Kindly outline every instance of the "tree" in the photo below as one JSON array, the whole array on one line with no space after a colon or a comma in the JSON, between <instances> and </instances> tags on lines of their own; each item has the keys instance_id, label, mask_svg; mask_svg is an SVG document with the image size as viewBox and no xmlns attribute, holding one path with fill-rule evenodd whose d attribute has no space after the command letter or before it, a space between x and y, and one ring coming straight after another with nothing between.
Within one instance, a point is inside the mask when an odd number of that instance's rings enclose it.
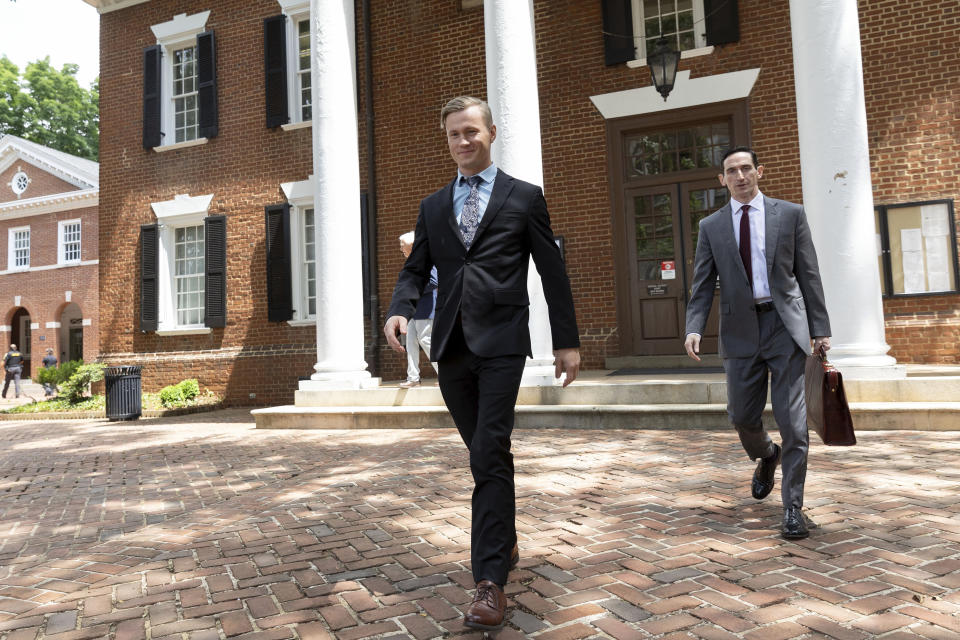
<instances>
[{"instance_id":1,"label":"tree","mask_svg":"<svg viewBox=\"0 0 960 640\"><path fill-rule=\"evenodd\" d=\"M81 88L76 78L78 65L66 63L59 72L50 65L49 57L28 64L22 78L16 65L4 55L0 60L0 134L12 134L64 152L94 160L98 160L99 144L99 79L95 80L89 89Z\"/></svg>"}]
</instances>

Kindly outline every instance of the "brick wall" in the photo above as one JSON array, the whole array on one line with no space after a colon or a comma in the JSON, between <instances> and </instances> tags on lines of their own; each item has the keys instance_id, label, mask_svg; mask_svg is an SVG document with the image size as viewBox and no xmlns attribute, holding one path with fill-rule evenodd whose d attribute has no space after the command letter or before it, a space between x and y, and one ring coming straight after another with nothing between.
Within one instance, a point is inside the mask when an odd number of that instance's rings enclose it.
<instances>
[{"instance_id":1,"label":"brick wall","mask_svg":"<svg viewBox=\"0 0 960 640\"><path fill-rule=\"evenodd\" d=\"M30 263L33 270L4 274L0 279L0 325L11 326L18 309L23 308L29 314L31 323L39 323L39 328L33 329L30 348L35 362L39 362L48 346L52 348L61 361L67 352L67 344L58 328L48 327L46 323L60 323L69 304L77 305L82 318L90 321L83 329L83 359L88 362L96 361L99 351L98 289L98 268L96 264L60 266L39 270L35 268L57 265L58 221L79 219L81 223L81 261L97 260L98 219L96 207L81 209L36 215L0 221L0 263L7 269L8 230L12 227L29 226L31 243ZM4 350L16 332L4 331L0 335ZM23 351L28 345L17 344Z\"/></svg>"},{"instance_id":2,"label":"brick wall","mask_svg":"<svg viewBox=\"0 0 960 640\"><path fill-rule=\"evenodd\" d=\"M310 130L267 130L263 117L262 18L279 13L276 1L211 0L201 6L180 0L155 0L132 8L106 13L101 18L101 214L102 350L105 360L135 359L143 363L146 390L193 375L233 403L290 402L298 377L311 373L315 330L266 321L262 206L283 201L279 183L304 179L311 170ZM445 0L402 1L374 0L371 4L376 185L367 185L362 16L357 2L361 185L376 198L377 319L366 326L368 364L387 380L404 377L405 359L386 348L379 332L402 259L395 238L414 226L420 199L447 183L456 172L439 127L439 108L458 93L485 96L483 11ZM563 235L581 331L585 366L595 369L620 352L605 123L589 96L650 85L648 69L603 65L600 3L577 0L535 0L545 191L556 234ZM929 2L921 9L893 0L860 3L868 119L876 202L889 203L957 196L958 130L953 105L957 99L957 8L952 0ZM181 194L215 194L209 212L228 216L228 326L203 336L167 337L139 333L138 226L155 220L149 204ZM680 63L695 77L760 67L761 71L749 101L750 137L765 166L764 192L794 201L802 200L788 5L778 0L740 2L741 41ZM141 149L142 48L155 43L149 25L210 8L208 25L217 35L220 134L205 145L160 154ZM898 359L927 358L905 341L950 327L957 296L928 296L884 303L891 325L888 338ZM943 304L936 329L895 323L921 319L930 305ZM913 51L924 67L898 71L904 51ZM930 354L929 358L956 358L956 346L948 353Z\"/></svg>"}]
</instances>

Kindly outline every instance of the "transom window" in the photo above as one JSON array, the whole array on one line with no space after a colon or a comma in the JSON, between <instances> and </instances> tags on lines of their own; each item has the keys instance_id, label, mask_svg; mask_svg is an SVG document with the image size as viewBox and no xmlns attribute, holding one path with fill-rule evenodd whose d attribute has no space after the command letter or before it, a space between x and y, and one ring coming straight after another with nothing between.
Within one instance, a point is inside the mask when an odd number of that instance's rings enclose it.
<instances>
[{"instance_id":1,"label":"transom window","mask_svg":"<svg viewBox=\"0 0 960 640\"><path fill-rule=\"evenodd\" d=\"M11 243L12 251L11 258L12 268L17 269L29 268L30 264L30 228L11 229Z\"/></svg>"},{"instance_id":2,"label":"transom window","mask_svg":"<svg viewBox=\"0 0 960 640\"><path fill-rule=\"evenodd\" d=\"M705 47L706 43L704 21L703 0L633 0L634 33L638 35L636 48L638 58L646 58L648 52L652 52L658 39L663 36L676 51L685 51Z\"/></svg>"},{"instance_id":3,"label":"transom window","mask_svg":"<svg viewBox=\"0 0 960 640\"><path fill-rule=\"evenodd\" d=\"M628 177L647 176L680 171L720 166L722 155L730 145L730 126L728 122L716 122L679 129L667 129L643 133L627 137L624 147L627 155L626 162Z\"/></svg>"},{"instance_id":4,"label":"transom window","mask_svg":"<svg viewBox=\"0 0 960 640\"><path fill-rule=\"evenodd\" d=\"M186 48L175 50L173 54L173 89L175 142L182 142L196 139L198 135L197 117L198 113L197 92L196 46Z\"/></svg>"},{"instance_id":5,"label":"transom window","mask_svg":"<svg viewBox=\"0 0 960 640\"><path fill-rule=\"evenodd\" d=\"M81 222L77 220L75 221L60 222L60 239L61 247L60 256L61 262L76 262L81 260Z\"/></svg>"},{"instance_id":6,"label":"transom window","mask_svg":"<svg viewBox=\"0 0 960 640\"><path fill-rule=\"evenodd\" d=\"M303 254L303 306L306 310L308 317L316 317L316 262L314 224L314 209L308 208L303 211L302 240Z\"/></svg>"},{"instance_id":7,"label":"transom window","mask_svg":"<svg viewBox=\"0 0 960 640\"><path fill-rule=\"evenodd\" d=\"M176 300L177 322L178 326L194 326L203 325L205 304L204 296L205 290L204 225L181 227L175 230L174 276L176 283Z\"/></svg>"},{"instance_id":8,"label":"transom window","mask_svg":"<svg viewBox=\"0 0 960 640\"><path fill-rule=\"evenodd\" d=\"M311 75L310 36L310 27L309 20L302 20L297 23L298 40L297 84L298 88L299 106L302 121L306 122L312 119Z\"/></svg>"}]
</instances>

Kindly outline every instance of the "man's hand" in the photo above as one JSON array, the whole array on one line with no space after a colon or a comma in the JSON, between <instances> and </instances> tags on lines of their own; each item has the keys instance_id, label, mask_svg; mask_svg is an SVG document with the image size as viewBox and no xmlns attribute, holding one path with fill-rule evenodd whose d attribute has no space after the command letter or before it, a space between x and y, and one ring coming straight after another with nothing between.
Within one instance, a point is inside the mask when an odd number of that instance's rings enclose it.
<instances>
[{"instance_id":1,"label":"man's hand","mask_svg":"<svg viewBox=\"0 0 960 640\"><path fill-rule=\"evenodd\" d=\"M397 315L388 318L384 327L384 333L386 337L388 345L394 350L405 354L406 350L397 338L398 333L405 336L407 333L407 318Z\"/></svg>"},{"instance_id":2,"label":"man's hand","mask_svg":"<svg viewBox=\"0 0 960 640\"><path fill-rule=\"evenodd\" d=\"M702 361L699 356L701 335L691 333L686 336L686 339L684 345L687 355L697 361Z\"/></svg>"},{"instance_id":3,"label":"man's hand","mask_svg":"<svg viewBox=\"0 0 960 640\"><path fill-rule=\"evenodd\" d=\"M562 349L554 350L555 360L555 378L559 379L562 373L566 371L566 376L562 386L565 387L574 381L578 376L581 360L578 348L566 348Z\"/></svg>"},{"instance_id":4,"label":"man's hand","mask_svg":"<svg viewBox=\"0 0 960 640\"><path fill-rule=\"evenodd\" d=\"M813 353L821 353L825 354L831 347L830 342L830 336L822 336L820 337L815 337L813 341Z\"/></svg>"}]
</instances>

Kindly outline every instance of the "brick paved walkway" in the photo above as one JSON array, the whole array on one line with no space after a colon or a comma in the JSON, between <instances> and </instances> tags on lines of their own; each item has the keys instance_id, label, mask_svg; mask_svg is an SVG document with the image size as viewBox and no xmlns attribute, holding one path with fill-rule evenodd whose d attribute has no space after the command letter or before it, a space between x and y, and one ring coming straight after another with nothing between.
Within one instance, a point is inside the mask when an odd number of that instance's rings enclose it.
<instances>
[{"instance_id":1,"label":"brick paved walkway","mask_svg":"<svg viewBox=\"0 0 960 640\"><path fill-rule=\"evenodd\" d=\"M449 431L255 431L247 411L236 411L135 422L0 422L0 640L105 638L158 640L482 637L461 627L461 612L469 598L469 479L463 446ZM809 540L789 544L778 537L779 500L757 503L747 496L751 468L732 433L706 432L537 430L515 433L521 563L508 584L510 625L492 638L681 638L773 640L792 638L960 638L960 440L957 433L863 432L860 445L847 451L814 444L807 490L808 512L821 526Z\"/></svg>"}]
</instances>

